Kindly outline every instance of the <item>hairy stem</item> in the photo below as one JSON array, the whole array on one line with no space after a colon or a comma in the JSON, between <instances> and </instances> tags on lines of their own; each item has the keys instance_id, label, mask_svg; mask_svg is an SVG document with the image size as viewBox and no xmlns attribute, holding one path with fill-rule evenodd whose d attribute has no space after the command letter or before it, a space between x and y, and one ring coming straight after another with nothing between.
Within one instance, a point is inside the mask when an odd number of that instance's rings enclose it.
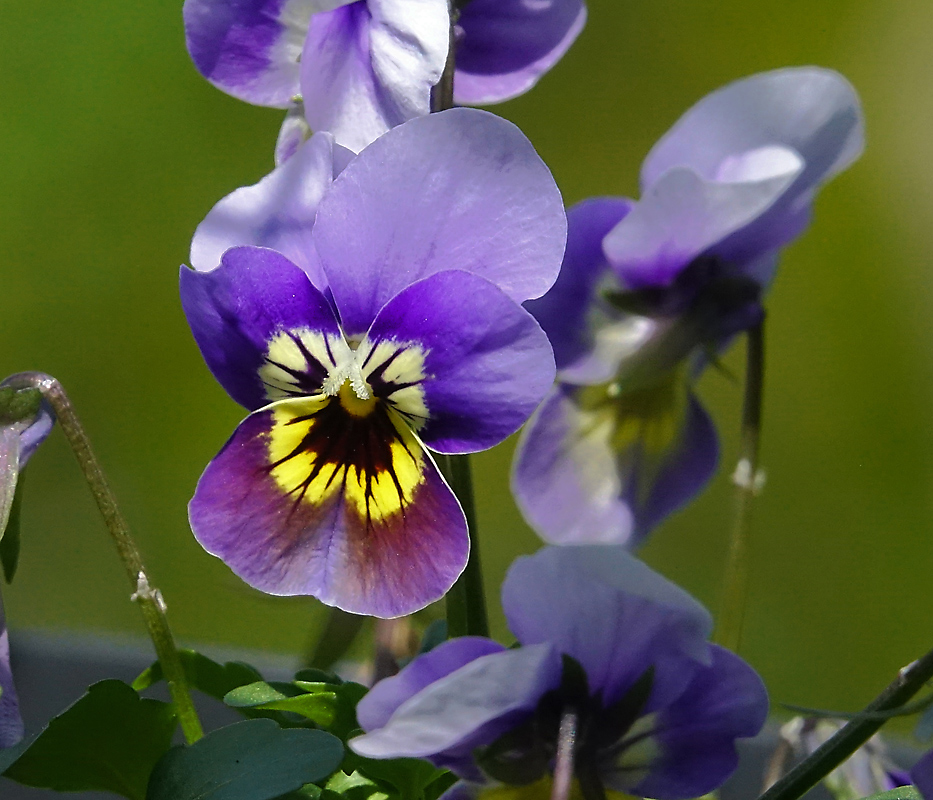
<instances>
[{"instance_id":1,"label":"hairy stem","mask_svg":"<svg viewBox=\"0 0 933 800\"><path fill-rule=\"evenodd\" d=\"M749 571L749 542L754 499L760 490L759 453L764 375L764 325L763 320L747 332L745 386L742 420L740 457L733 479L737 486L736 509L728 556L722 605L716 639L723 646L735 652L740 646L748 593Z\"/></svg>"},{"instance_id":2,"label":"hairy stem","mask_svg":"<svg viewBox=\"0 0 933 800\"><path fill-rule=\"evenodd\" d=\"M166 606L158 589L151 585L148 573L99 462L93 452L87 435L64 389L56 379L42 373L19 373L9 379L8 386L24 389L38 389L54 410L60 426L74 453L123 564L133 591L132 599L138 602L148 632L163 670L186 740L191 743L203 737L203 731L192 701L183 669L166 616Z\"/></svg>"},{"instance_id":3,"label":"hairy stem","mask_svg":"<svg viewBox=\"0 0 933 800\"><path fill-rule=\"evenodd\" d=\"M568 800L571 792L571 787L575 769L575 753L578 723L578 715L575 709L569 708L563 712L560 722L551 795L550 800Z\"/></svg>"}]
</instances>

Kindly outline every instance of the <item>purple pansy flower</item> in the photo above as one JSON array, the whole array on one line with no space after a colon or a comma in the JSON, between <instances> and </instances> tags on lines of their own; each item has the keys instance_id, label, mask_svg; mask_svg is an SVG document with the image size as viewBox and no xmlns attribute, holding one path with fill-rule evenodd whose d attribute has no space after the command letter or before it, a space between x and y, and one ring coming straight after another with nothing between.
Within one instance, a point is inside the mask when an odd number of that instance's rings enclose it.
<instances>
[{"instance_id":1,"label":"purple pansy flower","mask_svg":"<svg viewBox=\"0 0 933 800\"><path fill-rule=\"evenodd\" d=\"M475 452L501 442L527 419L554 379L553 355L543 331L519 303L546 291L558 272L567 231L562 202L551 175L526 138L512 124L479 110L456 109L406 122L373 143L334 177L326 139L306 143L299 154L266 180L220 202L195 237L196 266L204 268L229 243L219 266L211 271L181 270L182 303L196 340L212 372L231 396L252 412L205 471L190 505L190 518L197 540L252 585L272 594L310 594L348 611L390 617L409 613L441 597L465 567L469 545L463 512L422 444L442 454ZM240 230L223 223L237 207L246 223ZM332 183L319 199L310 186L316 180ZM320 144L323 158L305 157Z\"/></svg>"},{"instance_id":2,"label":"purple pansy flower","mask_svg":"<svg viewBox=\"0 0 933 800\"><path fill-rule=\"evenodd\" d=\"M817 188L857 158L863 146L863 123L857 95L847 81L835 72L816 68L793 68L759 74L721 88L690 109L654 147L641 167L642 199L594 198L568 211L568 245L561 273L550 293L527 306L551 338L558 367L558 382L524 431L516 457L512 489L528 522L550 543L605 542L636 544L659 522L695 495L713 475L719 459L715 427L690 388L707 358L762 318L761 297L773 277L780 249L806 228Z\"/></svg>"},{"instance_id":3,"label":"purple pansy flower","mask_svg":"<svg viewBox=\"0 0 933 800\"><path fill-rule=\"evenodd\" d=\"M559 720L567 712L577 713L577 734L574 757L577 778L631 795L669 800L696 797L717 788L737 765L735 739L756 735L767 717L767 694L757 674L739 657L707 641L712 624L708 613L690 596L617 546L548 548L512 564L503 587L503 605L508 623L522 647L508 649L482 638L457 638L415 659L396 676L378 683L358 705L358 718L366 734L350 741L351 750L371 758L419 757L450 769L467 782L454 791L457 796L470 796L495 783L522 785L537 797L553 769Z\"/></svg>"},{"instance_id":4,"label":"purple pansy flower","mask_svg":"<svg viewBox=\"0 0 933 800\"><path fill-rule=\"evenodd\" d=\"M29 459L54 426L54 415L49 405L42 400L37 414L32 418L6 422L0 416L0 537L6 530L19 478ZM10 647L2 601L0 597L0 748L7 748L16 744L23 738L24 728L10 666ZM14 384L18 376L12 376L0 383L0 389Z\"/></svg>"},{"instance_id":5,"label":"purple pansy flower","mask_svg":"<svg viewBox=\"0 0 933 800\"><path fill-rule=\"evenodd\" d=\"M449 0L185 0L184 15L188 49L199 71L219 88L240 99L260 105L292 109L279 140L278 157L284 161L304 134L303 121L312 129L332 132L339 143L357 152L391 127L429 112L431 88L439 81L447 59L450 39ZM455 94L458 103L478 104L498 102L526 91L560 58L581 30L586 17L582 0L472 0L461 11L457 28Z\"/></svg>"}]
</instances>

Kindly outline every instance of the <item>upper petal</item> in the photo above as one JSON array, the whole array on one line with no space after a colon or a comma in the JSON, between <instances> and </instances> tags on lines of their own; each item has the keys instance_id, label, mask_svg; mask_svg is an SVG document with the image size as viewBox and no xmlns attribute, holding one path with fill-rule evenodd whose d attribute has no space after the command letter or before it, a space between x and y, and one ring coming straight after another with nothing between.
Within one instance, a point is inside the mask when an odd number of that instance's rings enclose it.
<instances>
[{"instance_id":1,"label":"upper petal","mask_svg":"<svg viewBox=\"0 0 933 800\"><path fill-rule=\"evenodd\" d=\"M442 597L463 570L470 548L465 519L457 500L412 432L393 413L377 408L368 418L338 397L319 396L283 401L249 416L203 473L189 508L190 524L199 542L249 584L265 592L280 595L308 594L352 613L391 617L409 614Z\"/></svg>"},{"instance_id":2,"label":"upper petal","mask_svg":"<svg viewBox=\"0 0 933 800\"><path fill-rule=\"evenodd\" d=\"M566 237L566 221L562 201L551 174L522 133L509 122L476 109L453 109L413 120L390 131L363 151L339 176L319 206L313 238L347 333L364 334L384 304L407 286L438 271L462 269L490 280L518 303L546 292L558 274Z\"/></svg>"},{"instance_id":3,"label":"upper petal","mask_svg":"<svg viewBox=\"0 0 933 800\"><path fill-rule=\"evenodd\" d=\"M339 143L357 152L391 128L409 119L430 112L430 89L439 80L446 61L449 42L449 14L446 0L369 0L350 4L312 18L301 59L301 90L308 122L313 129L331 131Z\"/></svg>"},{"instance_id":4,"label":"upper petal","mask_svg":"<svg viewBox=\"0 0 933 800\"><path fill-rule=\"evenodd\" d=\"M860 154L864 145L864 122L857 94L846 79L835 71L814 67L783 68L754 75L727 85L708 95L687 111L650 152L642 167L642 186L647 188L673 167L687 166L709 180L729 180L721 176L764 149L775 147L789 148L800 156L805 165L794 187L795 192L801 192L829 178L851 164Z\"/></svg>"},{"instance_id":5,"label":"upper petal","mask_svg":"<svg viewBox=\"0 0 933 800\"><path fill-rule=\"evenodd\" d=\"M220 267L210 272L197 272L181 267L180 289L183 308L195 339L210 370L233 399L250 409L258 408L275 399L293 394L310 394L319 391L333 361L317 351L329 342L343 342L343 336L327 300L312 284L305 273L281 254L264 248L238 247L225 252Z\"/></svg>"},{"instance_id":6,"label":"upper petal","mask_svg":"<svg viewBox=\"0 0 933 800\"><path fill-rule=\"evenodd\" d=\"M709 646L706 641L713 624L707 611L683 590L643 564L620 546L582 546L547 547L532 556L518 558L510 568L502 589L503 608L511 630L523 645L549 642L561 652L575 658L587 672L591 693L601 692L605 705L615 702L650 667L654 667L654 682L648 708L661 705L678 696L698 665L709 662Z\"/></svg>"},{"instance_id":7,"label":"upper petal","mask_svg":"<svg viewBox=\"0 0 933 800\"><path fill-rule=\"evenodd\" d=\"M186 38L189 52L198 70L217 87L238 98L255 104L286 108L299 92L299 60L312 13L343 4L351 0L186 0L183 9Z\"/></svg>"},{"instance_id":8,"label":"upper petal","mask_svg":"<svg viewBox=\"0 0 933 800\"><path fill-rule=\"evenodd\" d=\"M561 370L591 350L594 344L593 318L598 306L598 289L602 280L610 270L602 245L603 239L628 212L634 203L624 198L589 198L567 210L567 244L559 275L553 286L540 298L526 302L525 307L537 320L548 336L553 348L557 367Z\"/></svg>"},{"instance_id":9,"label":"upper petal","mask_svg":"<svg viewBox=\"0 0 933 800\"><path fill-rule=\"evenodd\" d=\"M225 251L237 245L253 245L276 250L306 271L317 287L326 288L325 278L318 272L316 260L311 257L311 233L320 200L333 181L336 170L333 137L326 133L318 133L298 149L294 155L255 185L239 188L216 204L197 228L191 243L191 265L198 271L209 271L218 266Z\"/></svg>"},{"instance_id":10,"label":"upper petal","mask_svg":"<svg viewBox=\"0 0 933 800\"><path fill-rule=\"evenodd\" d=\"M349 742L351 749L363 756L378 758L423 757L445 754L456 758L483 744L489 744L513 725L517 715L533 711L542 695L560 684L561 663L557 652L548 644L498 652L480 657L429 685L400 705L385 725Z\"/></svg>"},{"instance_id":11,"label":"upper petal","mask_svg":"<svg viewBox=\"0 0 933 800\"><path fill-rule=\"evenodd\" d=\"M372 348L364 369L372 373L384 360L396 383L403 384L407 392L419 391L419 404L411 410L419 425L419 436L434 450L446 453L464 453L485 449L502 441L525 422L551 386L555 374L552 351L546 336L530 314L487 280L467 272L449 271L435 274L401 291L380 311L359 351ZM420 353L418 370L404 375L396 355L400 343L415 342ZM406 416L405 399L399 396L397 410Z\"/></svg>"},{"instance_id":12,"label":"upper petal","mask_svg":"<svg viewBox=\"0 0 933 800\"><path fill-rule=\"evenodd\" d=\"M581 0L548 0L531 4L525 0L472 0L462 8L459 21L463 34L457 42L455 88L456 103L477 104L500 102L524 93L561 58L582 30L586 20L586 8Z\"/></svg>"},{"instance_id":13,"label":"upper petal","mask_svg":"<svg viewBox=\"0 0 933 800\"><path fill-rule=\"evenodd\" d=\"M749 180L725 182L706 179L691 168L673 167L647 187L645 194L626 217L604 238L605 254L626 286L634 290L650 286L667 287L689 263L715 245L761 216L780 199L782 195L803 171L805 164L793 151L785 149L770 158L768 170ZM773 243L762 243L762 253Z\"/></svg>"}]
</instances>

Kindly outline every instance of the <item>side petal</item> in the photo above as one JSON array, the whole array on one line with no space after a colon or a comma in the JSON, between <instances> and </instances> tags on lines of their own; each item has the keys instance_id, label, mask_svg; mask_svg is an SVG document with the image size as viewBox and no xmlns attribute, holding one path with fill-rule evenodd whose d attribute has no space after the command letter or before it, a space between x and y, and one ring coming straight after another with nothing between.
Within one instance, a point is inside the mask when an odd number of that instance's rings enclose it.
<instances>
[{"instance_id":1,"label":"side petal","mask_svg":"<svg viewBox=\"0 0 933 800\"><path fill-rule=\"evenodd\" d=\"M543 294L557 278L566 240L566 219L560 194L550 173L524 135L513 124L477 109L454 109L412 120L390 131L361 153L340 175L320 204L313 237L346 331L351 335L364 334L383 305L408 285L442 270L465 270L490 280L518 303Z\"/></svg>"},{"instance_id":2,"label":"side petal","mask_svg":"<svg viewBox=\"0 0 933 800\"><path fill-rule=\"evenodd\" d=\"M844 169L860 155L864 146L864 121L858 97L850 83L841 75L831 70L813 67L783 68L754 75L727 85L708 95L686 112L653 148L642 166L642 186L647 187L658 181L664 173L677 166L689 167L709 180L717 180L755 153L776 146L790 149L799 154L806 166L797 179L795 191L806 191Z\"/></svg>"},{"instance_id":3,"label":"side petal","mask_svg":"<svg viewBox=\"0 0 933 800\"><path fill-rule=\"evenodd\" d=\"M605 253L625 285L631 289L669 286L682 270L697 257L732 234L753 222L777 202L804 169L804 162L793 151L785 149L769 161L768 171L760 179L735 182L709 181L689 168L674 167L648 186L644 196L604 240Z\"/></svg>"},{"instance_id":4,"label":"side petal","mask_svg":"<svg viewBox=\"0 0 933 800\"><path fill-rule=\"evenodd\" d=\"M315 12L340 5L351 0L186 0L183 9L185 32L189 52L198 70L214 85L237 98L254 104L285 108L299 92L299 60L311 16Z\"/></svg>"},{"instance_id":5,"label":"side petal","mask_svg":"<svg viewBox=\"0 0 933 800\"><path fill-rule=\"evenodd\" d=\"M10 667L10 653L8 633L3 609L2 598L0 598L0 748L12 747L20 742L24 735L24 724L20 714L17 696Z\"/></svg>"},{"instance_id":6,"label":"side petal","mask_svg":"<svg viewBox=\"0 0 933 800\"><path fill-rule=\"evenodd\" d=\"M581 0L548 0L542 3L529 3L524 0L473 0L462 8L459 23L464 35L457 41L457 68L455 78L455 101L459 104L484 104L501 102L526 92L563 56L582 30L586 20L586 8Z\"/></svg>"},{"instance_id":7,"label":"side petal","mask_svg":"<svg viewBox=\"0 0 933 800\"><path fill-rule=\"evenodd\" d=\"M517 558L510 568L502 589L502 602L509 627L524 646L548 641L561 652L575 658L587 672L591 694L601 692L604 706L618 700L650 666L654 668L654 682L648 708L664 705L679 696L697 668L710 660L707 638L712 628L711 616L693 597L642 563L620 546L586 546L548 547L531 556Z\"/></svg>"},{"instance_id":8,"label":"side petal","mask_svg":"<svg viewBox=\"0 0 933 800\"><path fill-rule=\"evenodd\" d=\"M397 674L378 682L357 705L357 718L364 731L371 731L385 726L393 714L402 704L429 685L480 657L506 650L503 646L489 639L467 636L446 641L427 653L416 657Z\"/></svg>"},{"instance_id":9,"label":"side petal","mask_svg":"<svg viewBox=\"0 0 933 800\"><path fill-rule=\"evenodd\" d=\"M603 238L625 217L634 203L624 198L590 198L575 205L567 211L567 244L559 275L553 286L540 298L525 302L524 307L536 318L552 343L557 369L563 369L592 349L594 336L591 319L598 303L597 293L600 281L611 271L602 249Z\"/></svg>"},{"instance_id":10,"label":"side petal","mask_svg":"<svg viewBox=\"0 0 933 800\"><path fill-rule=\"evenodd\" d=\"M339 399L322 396L280 402L247 418L202 475L188 511L194 534L205 549L223 560L242 580L271 595L307 594L352 613L392 618L411 613L442 597L465 567L469 546L466 523L458 502L413 434L398 419L362 420L344 410Z\"/></svg>"},{"instance_id":11,"label":"side petal","mask_svg":"<svg viewBox=\"0 0 933 800\"><path fill-rule=\"evenodd\" d=\"M449 18L446 0L369 0L350 4L312 18L301 59L301 89L307 119L312 129L331 131L339 144L358 152L391 128L409 119L429 113L431 87L439 80L446 61L449 39Z\"/></svg>"},{"instance_id":12,"label":"side petal","mask_svg":"<svg viewBox=\"0 0 933 800\"><path fill-rule=\"evenodd\" d=\"M463 453L486 449L504 440L527 420L551 386L555 372L552 351L546 336L532 316L489 281L463 271L446 271L422 280L399 293L380 311L359 351L373 348L363 371L378 370L385 380L390 376L407 393L390 395L400 413L419 423L419 435L433 450L444 453ZM400 342L417 342L418 358L417 370L403 368L396 354Z\"/></svg>"},{"instance_id":13,"label":"side petal","mask_svg":"<svg viewBox=\"0 0 933 800\"><path fill-rule=\"evenodd\" d=\"M526 520L547 541L554 544L610 543L632 546L640 542L654 527L698 493L714 474L718 461L718 441L711 420L678 377L672 376L668 382L645 390L618 393L614 384L579 388L558 384L522 433L516 453L512 479L513 494Z\"/></svg>"},{"instance_id":14,"label":"side petal","mask_svg":"<svg viewBox=\"0 0 933 800\"><path fill-rule=\"evenodd\" d=\"M913 783L917 788L926 800L933 798L933 751L930 751L921 758L910 771L910 777Z\"/></svg>"},{"instance_id":15,"label":"side petal","mask_svg":"<svg viewBox=\"0 0 933 800\"><path fill-rule=\"evenodd\" d=\"M234 246L249 245L269 248L277 251L305 270L314 284L323 289L326 283L317 266L317 261L309 255L312 248L311 233L320 200L333 181L335 173L333 137L326 133L317 133L298 150L295 155L256 184L238 189L218 202L196 229L191 245L191 264L197 271L210 271L218 266L225 251Z\"/></svg>"},{"instance_id":16,"label":"side petal","mask_svg":"<svg viewBox=\"0 0 933 800\"><path fill-rule=\"evenodd\" d=\"M478 658L431 684L399 706L385 725L350 741L349 746L357 753L370 758L425 757L440 756L455 760L463 757L479 746L489 744L516 724L522 716L534 711L541 697L560 683L561 663L557 653L548 643L535 646L503 651Z\"/></svg>"},{"instance_id":17,"label":"side petal","mask_svg":"<svg viewBox=\"0 0 933 800\"><path fill-rule=\"evenodd\" d=\"M182 306L195 339L211 372L233 399L250 409L261 407L270 401L295 394L312 394L319 391L331 365L321 350L326 351L330 342L343 343L343 337L332 310L324 296L313 286L304 272L281 254L264 248L238 247L225 252L220 267L210 272L197 272L181 267L180 288Z\"/></svg>"},{"instance_id":18,"label":"side petal","mask_svg":"<svg viewBox=\"0 0 933 800\"><path fill-rule=\"evenodd\" d=\"M767 720L768 698L765 687L757 673L739 657L714 645L711 664L698 670L680 698L653 716L655 755L651 762L641 765L628 762L615 771L610 765L603 772L607 785L615 789L661 800L679 800L701 796L719 787L734 771L738 763L735 739L755 736ZM627 778L640 765L648 770L648 775L633 786Z\"/></svg>"}]
</instances>

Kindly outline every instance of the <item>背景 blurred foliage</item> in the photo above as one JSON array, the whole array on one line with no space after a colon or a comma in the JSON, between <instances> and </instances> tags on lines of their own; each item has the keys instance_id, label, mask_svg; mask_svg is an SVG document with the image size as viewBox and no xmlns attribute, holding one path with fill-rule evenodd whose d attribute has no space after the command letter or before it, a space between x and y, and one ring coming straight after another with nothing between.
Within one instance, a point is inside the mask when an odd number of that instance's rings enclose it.
<instances>
[{"instance_id":1,"label":"\u80cc\u666f blurred foliage","mask_svg":"<svg viewBox=\"0 0 933 800\"><path fill-rule=\"evenodd\" d=\"M869 147L863 159L821 192L812 229L786 253L770 301L763 455L769 482L755 510L751 599L742 654L763 674L775 700L852 709L888 681L897 669L929 647L933 528L933 113L933 6L925 0L821 0L686 2L679 0L589 0L591 21L568 57L529 94L495 110L521 126L552 169L569 205L592 194L636 194L639 163L651 145L690 104L725 82L762 70L811 63L837 68L855 84L865 104ZM193 343L177 302L176 276L196 224L221 196L268 173L281 113L240 103L215 90L196 73L184 50L180 0L0 3L0 374L38 368L59 377L77 404L165 597L179 639L298 652L323 618L315 600L266 598L248 589L196 544L187 526L185 506L200 472L244 414L211 378ZM61 437L56 434L29 468L21 571L5 596L11 626L140 633L120 566ZM735 462L741 386L710 370L699 387L725 437L721 476L699 501L658 530L642 555L716 609L732 506L728 476ZM506 478L511 451L509 444L475 459L490 601L511 558L538 546L511 503ZM742 347L735 347L726 362L740 376Z\"/></svg>"}]
</instances>

